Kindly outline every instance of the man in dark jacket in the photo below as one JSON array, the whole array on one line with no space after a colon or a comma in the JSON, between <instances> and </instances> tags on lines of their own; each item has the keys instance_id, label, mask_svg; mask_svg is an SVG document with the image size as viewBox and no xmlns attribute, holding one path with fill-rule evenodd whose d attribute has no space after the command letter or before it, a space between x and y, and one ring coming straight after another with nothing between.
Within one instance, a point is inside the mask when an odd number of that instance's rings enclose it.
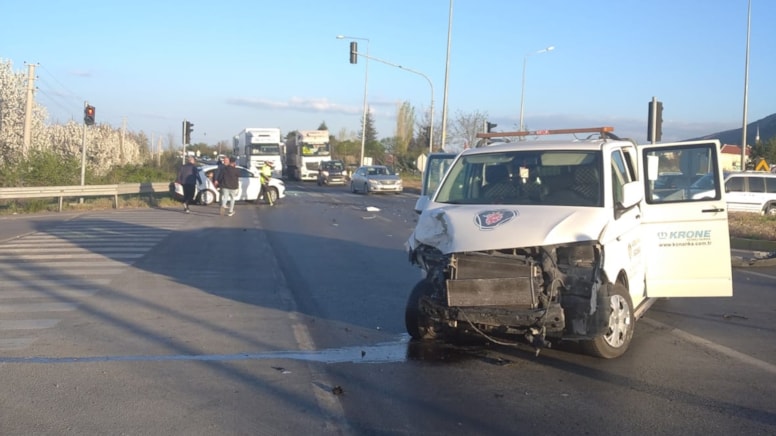
<instances>
[{"instance_id":1,"label":"man in dark jacket","mask_svg":"<svg viewBox=\"0 0 776 436\"><path fill-rule=\"evenodd\" d=\"M195 189L198 179L198 173L197 168L195 165L195 158L192 156L188 156L187 163L180 168L176 181L176 183L181 184L183 189L183 201L185 213L190 213L189 206L194 200Z\"/></svg>"},{"instance_id":2,"label":"man in dark jacket","mask_svg":"<svg viewBox=\"0 0 776 436\"><path fill-rule=\"evenodd\" d=\"M221 204L220 213L222 216L228 204L228 216L234 216L234 205L239 192L239 178L240 174L233 159L226 157L222 160L224 165L220 172L216 181L216 185L220 190Z\"/></svg>"}]
</instances>

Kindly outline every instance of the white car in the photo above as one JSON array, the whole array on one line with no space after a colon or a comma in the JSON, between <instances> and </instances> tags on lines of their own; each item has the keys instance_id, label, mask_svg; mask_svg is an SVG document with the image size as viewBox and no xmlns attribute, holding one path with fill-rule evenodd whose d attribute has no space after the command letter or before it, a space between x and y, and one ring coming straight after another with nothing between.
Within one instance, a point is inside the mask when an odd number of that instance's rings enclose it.
<instances>
[{"instance_id":1,"label":"white car","mask_svg":"<svg viewBox=\"0 0 776 436\"><path fill-rule=\"evenodd\" d=\"M776 174L764 172L750 171L745 172L733 173L728 175L725 181L725 188L728 207L729 211L740 212L753 212L771 216L776 216Z\"/></svg>"},{"instance_id":2,"label":"white car","mask_svg":"<svg viewBox=\"0 0 776 436\"><path fill-rule=\"evenodd\" d=\"M350 188L352 193L361 192L365 194L387 192L399 193L403 192L403 185L401 177L390 170L388 167L380 165L366 165L358 168L351 177Z\"/></svg>"},{"instance_id":3,"label":"white car","mask_svg":"<svg viewBox=\"0 0 776 436\"><path fill-rule=\"evenodd\" d=\"M415 207L421 212L415 228L407 242L410 261L424 272L409 296L405 312L405 327L414 340L456 340L471 335L500 344L526 342L538 351L554 341L576 341L591 355L612 359L625 353L632 339L635 323L658 297L719 297L732 295L730 248L724 190L712 198L677 197L666 200L653 193L658 175L682 166L690 175L708 171L718 187L723 175L718 164L719 140L641 145L610 135L611 127L530 132L537 135L600 132L596 139L541 140L494 144L462 151L443 174L437 189L427 191L429 202ZM503 132L510 136L525 135L529 132Z\"/></svg>"},{"instance_id":4,"label":"white car","mask_svg":"<svg viewBox=\"0 0 776 436\"><path fill-rule=\"evenodd\" d=\"M218 165L206 165L198 168L199 172L199 182L195 194L195 200L199 203L205 205L220 202L220 192L215 186L214 182L218 169ZM252 201L265 200L264 193L261 186L260 177L258 172L242 166L236 166L240 172L239 185L239 192L237 200L243 200ZM275 178L271 178L269 182L269 195L274 204L278 199L285 197L285 186L282 180ZM175 186L175 193L176 197L182 198L182 186L176 183Z\"/></svg>"}]
</instances>

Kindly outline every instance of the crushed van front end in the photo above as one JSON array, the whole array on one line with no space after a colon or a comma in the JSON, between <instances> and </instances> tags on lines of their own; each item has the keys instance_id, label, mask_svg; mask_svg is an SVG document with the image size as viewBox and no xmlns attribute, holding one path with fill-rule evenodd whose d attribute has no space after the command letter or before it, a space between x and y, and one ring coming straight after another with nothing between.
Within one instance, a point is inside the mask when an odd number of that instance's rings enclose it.
<instances>
[{"instance_id":1,"label":"crushed van front end","mask_svg":"<svg viewBox=\"0 0 776 436\"><path fill-rule=\"evenodd\" d=\"M421 244L410 252L411 261L426 270L426 277L416 286L407 308L407 329L415 339L452 338L461 335L478 335L494 342L521 340L539 348L547 346L549 339L588 339L601 334L606 327L610 313L607 309L605 292L601 291L601 249L596 243L585 242L561 245L466 252L445 254L431 246Z\"/></svg>"}]
</instances>

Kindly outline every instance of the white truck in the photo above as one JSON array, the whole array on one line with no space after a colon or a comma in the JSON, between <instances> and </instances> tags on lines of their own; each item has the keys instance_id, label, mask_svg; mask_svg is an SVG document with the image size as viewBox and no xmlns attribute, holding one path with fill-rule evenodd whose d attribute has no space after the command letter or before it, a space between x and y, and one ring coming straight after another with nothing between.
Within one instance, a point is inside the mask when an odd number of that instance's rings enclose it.
<instances>
[{"instance_id":1,"label":"white truck","mask_svg":"<svg viewBox=\"0 0 776 436\"><path fill-rule=\"evenodd\" d=\"M717 140L642 145L615 137L609 127L584 129L483 133L480 137L574 134L572 139L502 142L466 150L454 157L439 186L433 191L426 186L427 202L416 205L420 216L407 244L410 261L420 267L424 275L411 292L405 311L406 330L416 340L442 339L452 341L468 336L477 336L499 344L529 343L538 352L555 341L578 341L586 352L598 357L615 358L625 353L631 341L636 322L659 297L732 297L732 279L727 211ZM677 172L687 175L708 174L713 186L708 195L698 199L690 187L679 187L670 192L655 192L659 174ZM579 134L593 134L586 139L575 139Z\"/></svg>"},{"instance_id":2,"label":"white truck","mask_svg":"<svg viewBox=\"0 0 776 436\"><path fill-rule=\"evenodd\" d=\"M319 167L321 162L331 160L331 153L328 130L302 130L289 138L286 147L286 176L291 179L305 181L315 181L318 179Z\"/></svg>"},{"instance_id":3,"label":"white truck","mask_svg":"<svg viewBox=\"0 0 776 436\"><path fill-rule=\"evenodd\" d=\"M234 155L239 158L238 163L246 167L254 169L258 171L263 167L265 161L272 161L274 165L273 170L273 177L280 178L282 174L283 168L281 132L279 128L245 128L233 138Z\"/></svg>"}]
</instances>

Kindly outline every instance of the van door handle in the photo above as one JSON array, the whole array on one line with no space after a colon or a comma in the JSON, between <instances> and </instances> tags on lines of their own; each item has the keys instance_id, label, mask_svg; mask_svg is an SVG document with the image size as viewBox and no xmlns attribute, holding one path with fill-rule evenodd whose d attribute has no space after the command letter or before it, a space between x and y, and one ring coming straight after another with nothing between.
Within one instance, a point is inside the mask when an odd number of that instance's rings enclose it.
<instances>
[{"instance_id":1,"label":"van door handle","mask_svg":"<svg viewBox=\"0 0 776 436\"><path fill-rule=\"evenodd\" d=\"M715 207L714 208L708 209L704 209L703 208L702 213L713 213L724 212L724 210L723 208Z\"/></svg>"}]
</instances>

